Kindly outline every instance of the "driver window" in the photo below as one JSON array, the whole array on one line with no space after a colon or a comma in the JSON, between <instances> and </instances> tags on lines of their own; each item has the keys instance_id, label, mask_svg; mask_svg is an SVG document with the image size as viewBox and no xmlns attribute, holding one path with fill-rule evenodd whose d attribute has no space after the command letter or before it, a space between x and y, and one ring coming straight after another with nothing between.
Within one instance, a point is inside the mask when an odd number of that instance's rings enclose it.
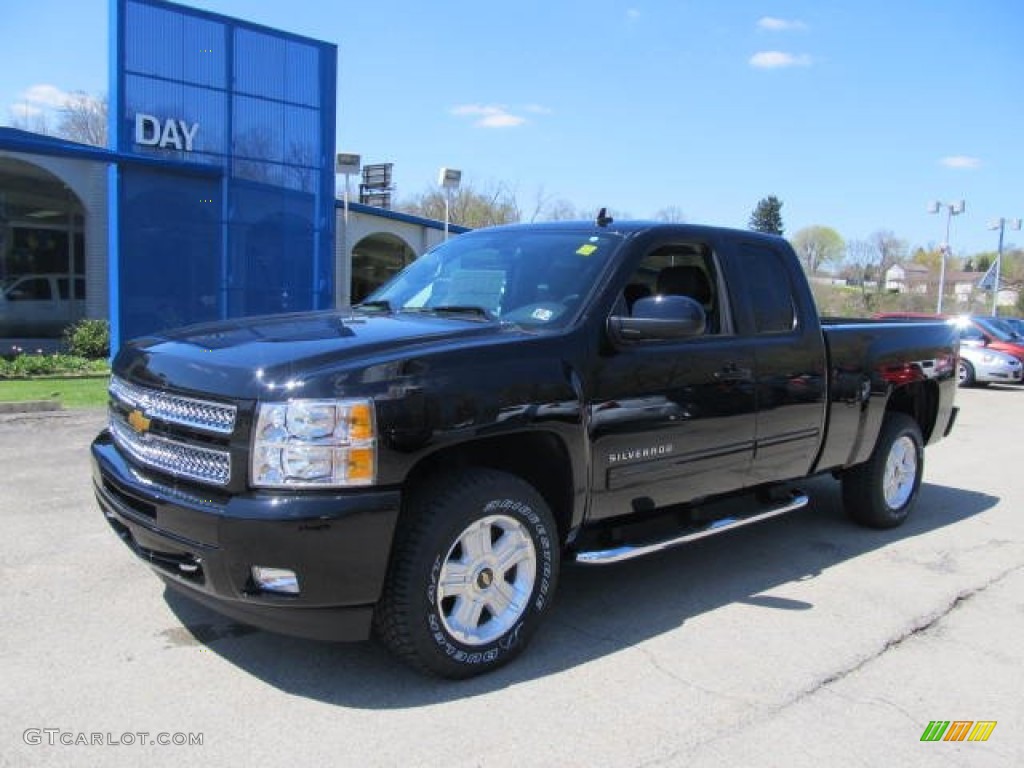
<instances>
[{"instance_id":1,"label":"driver window","mask_svg":"<svg viewBox=\"0 0 1024 768\"><path fill-rule=\"evenodd\" d=\"M628 280L619 301L619 308L624 306L627 313L632 314L635 303L642 298L660 295L681 295L691 297L704 308L707 318L707 334L721 333L721 303L718 296L716 274L713 257L705 246L693 244L662 247L647 255Z\"/></svg>"}]
</instances>

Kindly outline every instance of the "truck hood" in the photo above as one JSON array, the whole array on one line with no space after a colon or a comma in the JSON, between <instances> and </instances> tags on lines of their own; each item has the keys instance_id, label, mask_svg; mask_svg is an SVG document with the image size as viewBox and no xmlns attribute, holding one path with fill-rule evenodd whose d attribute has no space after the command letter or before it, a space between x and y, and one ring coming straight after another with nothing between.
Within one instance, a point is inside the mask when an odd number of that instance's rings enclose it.
<instances>
[{"instance_id":1,"label":"truck hood","mask_svg":"<svg viewBox=\"0 0 1024 768\"><path fill-rule=\"evenodd\" d=\"M510 341L529 335L517 326L490 321L410 313L378 315L331 311L252 318L200 325L137 340L126 345L114 359L114 374L143 385L239 399L337 396L339 382L379 380L386 372L371 376L365 370L386 363L424 357L442 350Z\"/></svg>"}]
</instances>

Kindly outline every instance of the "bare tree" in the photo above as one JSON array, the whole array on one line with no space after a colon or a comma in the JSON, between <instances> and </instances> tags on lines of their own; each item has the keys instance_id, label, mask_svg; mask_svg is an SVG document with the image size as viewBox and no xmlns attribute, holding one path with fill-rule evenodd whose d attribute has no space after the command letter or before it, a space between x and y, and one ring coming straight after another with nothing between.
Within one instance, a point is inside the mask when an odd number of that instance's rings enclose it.
<instances>
[{"instance_id":1,"label":"bare tree","mask_svg":"<svg viewBox=\"0 0 1024 768\"><path fill-rule=\"evenodd\" d=\"M582 219L584 216L570 201L561 198L548 202L541 219L549 221L566 221Z\"/></svg>"},{"instance_id":2,"label":"bare tree","mask_svg":"<svg viewBox=\"0 0 1024 768\"><path fill-rule=\"evenodd\" d=\"M60 116L56 131L57 135L78 142L103 147L107 146L108 104L106 96L94 97L80 91L76 91L71 93L59 111Z\"/></svg>"},{"instance_id":3,"label":"bare tree","mask_svg":"<svg viewBox=\"0 0 1024 768\"><path fill-rule=\"evenodd\" d=\"M884 275L878 274L878 255L875 247L870 241L857 239L848 242L846 246L847 260L852 280L860 287L861 300L864 310L868 312L874 311L876 304L875 298L884 284ZM874 283L874 292L868 289Z\"/></svg>"},{"instance_id":4,"label":"bare tree","mask_svg":"<svg viewBox=\"0 0 1024 768\"><path fill-rule=\"evenodd\" d=\"M520 210L518 220L533 222L544 219L544 215L552 200L552 196L545 193L543 184L536 189L534 197L532 209L529 216L524 215Z\"/></svg>"},{"instance_id":5,"label":"bare tree","mask_svg":"<svg viewBox=\"0 0 1024 768\"><path fill-rule=\"evenodd\" d=\"M463 181L459 189L451 196L448 219L453 224L473 228L477 228L519 222L521 214L520 209L513 192L504 184L494 184L485 189L478 189L470 182ZM446 211L446 193L443 189L433 188L398 204L398 210L436 220L444 220Z\"/></svg>"},{"instance_id":6,"label":"bare tree","mask_svg":"<svg viewBox=\"0 0 1024 768\"><path fill-rule=\"evenodd\" d=\"M671 205L660 209L654 214L654 218L659 221L674 223L682 223L686 221L685 214L681 207L675 205Z\"/></svg>"},{"instance_id":7,"label":"bare tree","mask_svg":"<svg viewBox=\"0 0 1024 768\"><path fill-rule=\"evenodd\" d=\"M885 276L891 267L906 260L908 247L906 241L897 238L891 230L878 230L871 234L869 239L876 252L878 261L877 265L879 292L884 288Z\"/></svg>"},{"instance_id":8,"label":"bare tree","mask_svg":"<svg viewBox=\"0 0 1024 768\"><path fill-rule=\"evenodd\" d=\"M46 113L42 112L37 112L30 114L27 110L13 115L11 123L12 127L17 129L45 135L52 135Z\"/></svg>"}]
</instances>

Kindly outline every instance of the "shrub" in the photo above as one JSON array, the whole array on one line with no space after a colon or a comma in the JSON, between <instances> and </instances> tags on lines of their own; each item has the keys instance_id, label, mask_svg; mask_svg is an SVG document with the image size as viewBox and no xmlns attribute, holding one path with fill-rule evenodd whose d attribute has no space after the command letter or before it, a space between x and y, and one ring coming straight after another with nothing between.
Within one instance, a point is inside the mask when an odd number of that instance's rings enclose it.
<instances>
[{"instance_id":1,"label":"shrub","mask_svg":"<svg viewBox=\"0 0 1024 768\"><path fill-rule=\"evenodd\" d=\"M10 360L0 359L0 378L24 377L47 375L84 374L103 374L109 371L106 360L88 359L84 357L64 354L43 355L35 354L21 354Z\"/></svg>"},{"instance_id":2,"label":"shrub","mask_svg":"<svg viewBox=\"0 0 1024 768\"><path fill-rule=\"evenodd\" d=\"M109 323L105 320L91 319L84 319L68 327L64 333L64 345L70 355L91 359L105 359L109 357L110 343Z\"/></svg>"}]
</instances>

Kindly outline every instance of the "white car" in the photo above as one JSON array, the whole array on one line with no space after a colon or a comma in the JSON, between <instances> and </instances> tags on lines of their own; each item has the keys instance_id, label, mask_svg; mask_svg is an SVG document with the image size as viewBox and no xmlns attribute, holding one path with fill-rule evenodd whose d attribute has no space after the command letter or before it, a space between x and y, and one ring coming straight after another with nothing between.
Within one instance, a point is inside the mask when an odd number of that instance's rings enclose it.
<instances>
[{"instance_id":1,"label":"white car","mask_svg":"<svg viewBox=\"0 0 1024 768\"><path fill-rule=\"evenodd\" d=\"M990 383L1003 383L1007 384L1022 383L1022 362L1011 354L988 348L983 345L961 342L957 371L960 387L986 386Z\"/></svg>"},{"instance_id":2,"label":"white car","mask_svg":"<svg viewBox=\"0 0 1024 768\"><path fill-rule=\"evenodd\" d=\"M27 274L11 280L0 289L0 337L59 337L64 328L83 317L85 305L85 279L81 276L75 276L73 282L74 290L72 295L68 287L72 284L67 274Z\"/></svg>"}]
</instances>

